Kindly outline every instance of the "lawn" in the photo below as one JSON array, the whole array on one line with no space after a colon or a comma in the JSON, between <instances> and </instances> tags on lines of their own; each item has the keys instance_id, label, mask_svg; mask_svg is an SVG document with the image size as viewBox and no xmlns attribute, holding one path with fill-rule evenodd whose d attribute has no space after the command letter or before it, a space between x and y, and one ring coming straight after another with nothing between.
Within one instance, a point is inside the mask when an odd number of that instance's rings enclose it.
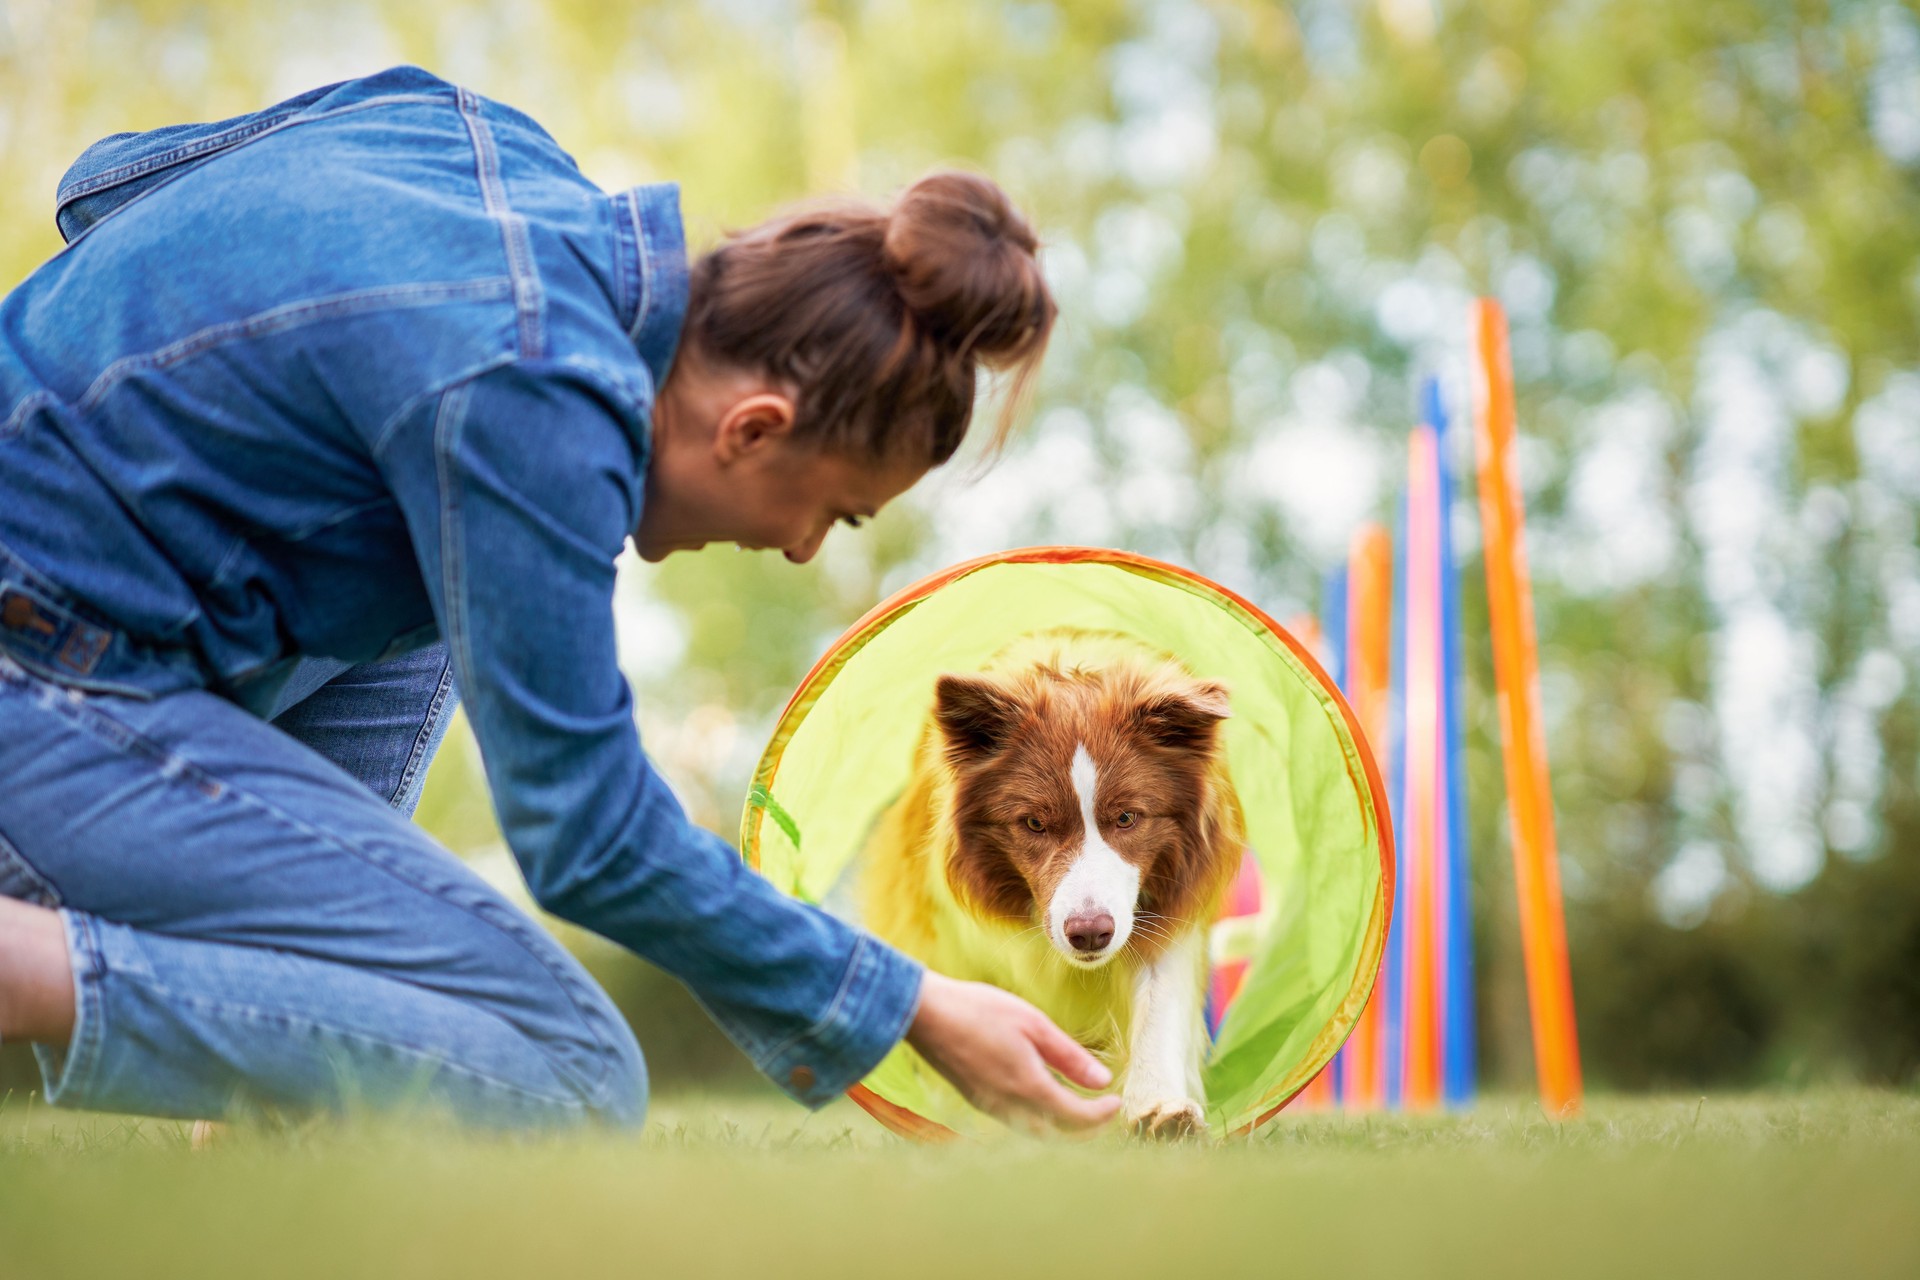
<instances>
[{"instance_id":1,"label":"lawn","mask_svg":"<svg viewBox=\"0 0 1920 1280\"><path fill-rule=\"evenodd\" d=\"M644 1134L489 1140L436 1129L348 1124L234 1132L213 1152L191 1153L179 1125L57 1113L13 1103L0 1109L0 1277L457 1276L889 1276L917 1280L1137 1276L1920 1276L1920 1095L1867 1092L1594 1100L1582 1121L1550 1124L1524 1099L1494 1099L1467 1113L1423 1118L1301 1115L1226 1147L1141 1147L1116 1137L1080 1144L1007 1141L934 1150L896 1142L844 1104L810 1117L776 1100L682 1098L661 1102Z\"/></svg>"}]
</instances>

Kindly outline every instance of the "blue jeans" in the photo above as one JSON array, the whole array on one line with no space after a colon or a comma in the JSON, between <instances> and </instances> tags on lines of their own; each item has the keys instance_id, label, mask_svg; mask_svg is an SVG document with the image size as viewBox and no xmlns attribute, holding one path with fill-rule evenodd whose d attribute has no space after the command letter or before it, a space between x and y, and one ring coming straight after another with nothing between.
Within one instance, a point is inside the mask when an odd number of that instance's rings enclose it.
<instances>
[{"instance_id":1,"label":"blue jeans","mask_svg":"<svg viewBox=\"0 0 1920 1280\"><path fill-rule=\"evenodd\" d=\"M378 665L304 665L267 721L207 692L187 691L148 700L74 690L39 679L0 653L0 894L60 908L67 929L78 1009L70 1045L41 1048L48 1100L61 1105L180 1118L216 1117L254 1108L287 1113L423 1104L483 1125L526 1126L598 1120L635 1125L645 1112L646 1074L638 1045L610 1000L550 935L408 820L455 699L442 645Z\"/></svg>"}]
</instances>

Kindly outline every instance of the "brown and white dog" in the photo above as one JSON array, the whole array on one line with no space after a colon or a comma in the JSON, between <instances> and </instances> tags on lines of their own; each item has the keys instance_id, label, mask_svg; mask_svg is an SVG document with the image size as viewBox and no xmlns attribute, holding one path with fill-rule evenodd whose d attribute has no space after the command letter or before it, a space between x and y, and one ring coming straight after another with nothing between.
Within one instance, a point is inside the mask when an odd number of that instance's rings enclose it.
<instances>
[{"instance_id":1,"label":"brown and white dog","mask_svg":"<svg viewBox=\"0 0 1920 1280\"><path fill-rule=\"evenodd\" d=\"M1194 677L1174 659L1123 635L1052 630L1017 641L975 674L941 676L907 791L882 816L870 838L860 877L861 918L874 932L942 973L999 985L1030 1000L1115 1069L1127 1122L1141 1133L1177 1136L1206 1126L1201 1070L1207 1042L1203 1019L1207 932L1244 850L1244 824L1217 731L1229 708L1224 686Z\"/></svg>"}]
</instances>

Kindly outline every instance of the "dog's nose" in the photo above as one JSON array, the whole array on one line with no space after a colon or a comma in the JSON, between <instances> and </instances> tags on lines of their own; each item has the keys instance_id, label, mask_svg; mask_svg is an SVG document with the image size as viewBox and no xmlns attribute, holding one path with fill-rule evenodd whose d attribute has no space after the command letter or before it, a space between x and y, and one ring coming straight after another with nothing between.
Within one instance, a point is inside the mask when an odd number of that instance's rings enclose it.
<instances>
[{"instance_id":1,"label":"dog's nose","mask_svg":"<svg viewBox=\"0 0 1920 1280\"><path fill-rule=\"evenodd\" d=\"M1065 923L1064 930L1070 943L1077 952L1096 952L1102 950L1111 942L1114 931L1114 921L1112 916L1104 911L1096 914L1076 914L1069 917Z\"/></svg>"}]
</instances>

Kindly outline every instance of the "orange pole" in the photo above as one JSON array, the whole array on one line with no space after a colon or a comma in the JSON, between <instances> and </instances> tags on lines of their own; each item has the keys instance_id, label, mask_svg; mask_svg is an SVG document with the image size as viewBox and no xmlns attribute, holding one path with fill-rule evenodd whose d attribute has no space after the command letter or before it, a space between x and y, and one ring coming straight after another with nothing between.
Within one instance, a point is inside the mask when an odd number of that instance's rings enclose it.
<instances>
[{"instance_id":1,"label":"orange pole","mask_svg":"<svg viewBox=\"0 0 1920 1280\"><path fill-rule=\"evenodd\" d=\"M1379 525L1367 525L1355 533L1349 552L1347 655L1348 685L1351 705L1377 759L1387 744L1391 650L1390 635L1392 602L1393 546L1391 534ZM1384 1003L1377 987L1348 1041L1347 1076L1343 1082L1346 1106L1357 1111L1381 1108L1385 1100Z\"/></svg>"},{"instance_id":2,"label":"orange pole","mask_svg":"<svg viewBox=\"0 0 1920 1280\"><path fill-rule=\"evenodd\" d=\"M1582 1085L1539 689L1535 625L1525 551L1523 502L1514 460L1515 409L1505 316L1495 301L1481 298L1474 307L1481 391L1475 434L1490 615L1520 923L1537 1075L1543 1103L1550 1116L1573 1116L1581 1110Z\"/></svg>"}]
</instances>

